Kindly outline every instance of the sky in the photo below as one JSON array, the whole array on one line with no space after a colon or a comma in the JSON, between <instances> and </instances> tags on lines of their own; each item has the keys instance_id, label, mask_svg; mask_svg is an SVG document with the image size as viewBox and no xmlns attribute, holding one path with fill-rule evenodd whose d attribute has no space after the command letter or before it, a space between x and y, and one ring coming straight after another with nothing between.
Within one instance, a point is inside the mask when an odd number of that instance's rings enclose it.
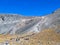
<instances>
[{"instance_id":1,"label":"sky","mask_svg":"<svg viewBox=\"0 0 60 45\"><path fill-rule=\"evenodd\" d=\"M60 0L0 0L0 13L4 13L7 14L5 13L10 14L10 13L13 14L18 14L26 16L43 16L51 13L57 9L60 8Z\"/></svg>"}]
</instances>

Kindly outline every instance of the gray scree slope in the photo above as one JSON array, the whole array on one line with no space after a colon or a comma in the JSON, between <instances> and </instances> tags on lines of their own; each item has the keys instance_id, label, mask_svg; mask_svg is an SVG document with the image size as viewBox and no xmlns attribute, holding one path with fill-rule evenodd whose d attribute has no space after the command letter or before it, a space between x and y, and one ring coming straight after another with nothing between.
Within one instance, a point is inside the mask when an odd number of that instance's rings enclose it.
<instances>
[{"instance_id":1,"label":"gray scree slope","mask_svg":"<svg viewBox=\"0 0 60 45\"><path fill-rule=\"evenodd\" d=\"M36 32L34 33L39 32L44 29L49 28L53 28L51 27L56 28L56 29L55 28L56 32L60 32L60 28L56 27L58 28L55 27L58 25L60 25L60 9L57 10L53 13L46 16L41 16L43 17L38 16L40 17L36 16L37 17L34 16L30 17L18 15L19 14L0 14L0 34L20 34L28 32L32 31L30 32Z\"/></svg>"}]
</instances>

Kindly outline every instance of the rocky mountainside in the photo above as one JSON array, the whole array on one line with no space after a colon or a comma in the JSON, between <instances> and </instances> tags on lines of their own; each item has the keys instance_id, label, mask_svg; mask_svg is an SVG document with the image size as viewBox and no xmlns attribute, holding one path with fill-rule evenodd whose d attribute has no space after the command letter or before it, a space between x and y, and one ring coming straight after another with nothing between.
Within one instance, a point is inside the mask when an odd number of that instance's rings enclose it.
<instances>
[{"instance_id":1,"label":"rocky mountainside","mask_svg":"<svg viewBox=\"0 0 60 45\"><path fill-rule=\"evenodd\" d=\"M39 17L35 16L37 17L33 16L31 17L23 16L16 14L0 14L0 45L60 45L60 9L57 10L51 14L45 16ZM4 34L4 35L3 36L3 34Z\"/></svg>"},{"instance_id":2,"label":"rocky mountainside","mask_svg":"<svg viewBox=\"0 0 60 45\"><path fill-rule=\"evenodd\" d=\"M51 28L53 27L54 28L56 29L54 30L58 29L57 32L59 32L60 31L59 28L58 28L60 24L60 9L57 10L51 14L48 14L50 15L40 17L38 16L34 17L36 16L29 17L25 16L22 16L18 14L0 14L0 34L23 34L29 32L33 32L34 33L39 32L44 29ZM58 27L55 27L57 26L58 24Z\"/></svg>"},{"instance_id":3,"label":"rocky mountainside","mask_svg":"<svg viewBox=\"0 0 60 45\"><path fill-rule=\"evenodd\" d=\"M20 34L26 32L26 31L30 31L31 29L32 31L34 30L35 32L39 30L36 29L36 31L35 31L35 29L33 29L32 27L35 27L35 25L37 25L37 23L41 20L41 17L26 17L26 16L21 16L17 14L0 14L0 34ZM33 29L33 30L32 29Z\"/></svg>"}]
</instances>

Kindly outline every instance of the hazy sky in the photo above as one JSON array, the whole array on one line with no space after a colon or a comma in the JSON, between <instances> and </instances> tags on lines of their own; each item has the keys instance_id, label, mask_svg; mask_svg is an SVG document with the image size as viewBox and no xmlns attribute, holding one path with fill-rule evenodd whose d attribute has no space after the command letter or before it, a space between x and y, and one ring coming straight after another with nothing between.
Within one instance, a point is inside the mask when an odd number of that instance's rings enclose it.
<instances>
[{"instance_id":1,"label":"hazy sky","mask_svg":"<svg viewBox=\"0 0 60 45\"><path fill-rule=\"evenodd\" d=\"M60 0L0 0L0 13L8 13L21 14L27 16L42 16L50 13L59 8L60 8Z\"/></svg>"}]
</instances>

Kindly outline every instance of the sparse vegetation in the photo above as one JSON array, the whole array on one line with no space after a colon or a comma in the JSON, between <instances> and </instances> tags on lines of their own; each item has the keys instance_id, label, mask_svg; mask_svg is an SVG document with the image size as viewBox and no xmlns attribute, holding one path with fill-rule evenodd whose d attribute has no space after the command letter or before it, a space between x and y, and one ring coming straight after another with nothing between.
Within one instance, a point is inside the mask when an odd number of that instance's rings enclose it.
<instances>
[{"instance_id":1,"label":"sparse vegetation","mask_svg":"<svg viewBox=\"0 0 60 45\"><path fill-rule=\"evenodd\" d=\"M35 34L32 36L23 36L23 37L22 39L20 35L9 35L3 36L5 35L0 35L0 43L3 42L5 42L7 39L9 41L10 45L14 45L12 44L19 45L24 45L22 44L27 45L57 45L59 43L60 45L60 34L56 33L53 29L48 29L44 30L37 34ZM12 39L13 37L13 41ZM3 38L3 39L2 40L2 38ZM18 41L18 42L17 43L17 41Z\"/></svg>"}]
</instances>

